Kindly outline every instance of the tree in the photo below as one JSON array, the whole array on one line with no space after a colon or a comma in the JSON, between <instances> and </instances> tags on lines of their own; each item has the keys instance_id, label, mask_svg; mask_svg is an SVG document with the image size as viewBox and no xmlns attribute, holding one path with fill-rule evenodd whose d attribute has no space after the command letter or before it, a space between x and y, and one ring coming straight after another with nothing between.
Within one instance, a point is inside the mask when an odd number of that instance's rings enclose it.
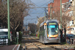
<instances>
[{"instance_id":1,"label":"tree","mask_svg":"<svg viewBox=\"0 0 75 50\"><path fill-rule=\"evenodd\" d=\"M62 24L63 28L67 26L66 25L71 19L71 17L67 16L64 14L62 16ZM60 11L58 11L52 15L52 19L57 19L59 22L60 24Z\"/></svg>"},{"instance_id":2,"label":"tree","mask_svg":"<svg viewBox=\"0 0 75 50\"><path fill-rule=\"evenodd\" d=\"M25 2L27 0L10 0L10 23L11 31L13 31L13 35L15 36L15 32L18 30L20 31L22 29L24 16L25 18L29 13L28 14L30 7L29 9L30 5L33 5L31 3L29 4ZM3 0L3 1L0 5L0 23L2 23L2 25L6 26L7 29L7 0ZM20 30L19 30L19 29L20 29Z\"/></svg>"},{"instance_id":3,"label":"tree","mask_svg":"<svg viewBox=\"0 0 75 50\"><path fill-rule=\"evenodd\" d=\"M40 28L40 24L44 21L44 17L40 17L39 19L38 17L38 25L37 23L38 30L38 32Z\"/></svg>"},{"instance_id":4,"label":"tree","mask_svg":"<svg viewBox=\"0 0 75 50\"><path fill-rule=\"evenodd\" d=\"M64 32L65 36L64 34L65 40L66 43L66 27L67 23L71 20L71 17L70 16L66 16L64 13L62 16L62 25ZM57 19L59 22L60 24L60 11L57 11L59 12L54 13L52 17L52 19Z\"/></svg>"},{"instance_id":5,"label":"tree","mask_svg":"<svg viewBox=\"0 0 75 50\"><path fill-rule=\"evenodd\" d=\"M37 33L34 31L37 31L37 25L33 23L29 23L28 26L30 27L30 31L33 33Z\"/></svg>"}]
</instances>

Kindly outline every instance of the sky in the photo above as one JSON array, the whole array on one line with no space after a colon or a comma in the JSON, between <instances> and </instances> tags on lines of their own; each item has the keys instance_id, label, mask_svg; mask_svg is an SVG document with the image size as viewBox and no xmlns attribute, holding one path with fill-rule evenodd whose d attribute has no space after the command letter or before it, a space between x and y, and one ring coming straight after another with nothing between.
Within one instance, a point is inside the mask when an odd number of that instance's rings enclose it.
<instances>
[{"instance_id":1,"label":"sky","mask_svg":"<svg viewBox=\"0 0 75 50\"><path fill-rule=\"evenodd\" d=\"M23 21L24 25L27 25L29 23L37 23L37 17L44 17L45 15L45 8L33 8L35 9L30 9L29 14L28 16L24 17L24 23ZM48 4L54 1L52 0L31 0L31 1L35 6L36 7L48 7Z\"/></svg>"}]
</instances>

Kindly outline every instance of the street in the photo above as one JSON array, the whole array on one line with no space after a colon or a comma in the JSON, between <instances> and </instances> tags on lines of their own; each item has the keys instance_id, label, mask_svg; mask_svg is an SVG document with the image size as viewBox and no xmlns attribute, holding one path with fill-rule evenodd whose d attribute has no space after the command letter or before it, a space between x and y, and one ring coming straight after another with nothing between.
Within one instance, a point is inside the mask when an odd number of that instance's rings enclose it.
<instances>
[{"instance_id":1,"label":"street","mask_svg":"<svg viewBox=\"0 0 75 50\"><path fill-rule=\"evenodd\" d=\"M75 50L75 0L0 0L0 50Z\"/></svg>"},{"instance_id":2,"label":"street","mask_svg":"<svg viewBox=\"0 0 75 50\"><path fill-rule=\"evenodd\" d=\"M63 45L61 45L57 43L50 43L46 44L40 43L38 38L34 36L30 36L26 37L28 36L24 37L24 35L22 41L22 46L24 50L58 50L67 49L71 48L72 50L71 46Z\"/></svg>"}]
</instances>

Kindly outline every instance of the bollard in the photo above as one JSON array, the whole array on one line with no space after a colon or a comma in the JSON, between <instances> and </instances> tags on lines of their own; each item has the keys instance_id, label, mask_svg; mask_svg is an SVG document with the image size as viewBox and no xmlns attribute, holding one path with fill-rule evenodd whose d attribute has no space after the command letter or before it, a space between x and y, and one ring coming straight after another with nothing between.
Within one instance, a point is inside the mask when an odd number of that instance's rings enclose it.
<instances>
[{"instance_id":1,"label":"bollard","mask_svg":"<svg viewBox=\"0 0 75 50\"><path fill-rule=\"evenodd\" d=\"M73 43L73 38L72 40L72 45Z\"/></svg>"},{"instance_id":2,"label":"bollard","mask_svg":"<svg viewBox=\"0 0 75 50\"><path fill-rule=\"evenodd\" d=\"M19 32L17 32L17 44L18 44Z\"/></svg>"}]
</instances>

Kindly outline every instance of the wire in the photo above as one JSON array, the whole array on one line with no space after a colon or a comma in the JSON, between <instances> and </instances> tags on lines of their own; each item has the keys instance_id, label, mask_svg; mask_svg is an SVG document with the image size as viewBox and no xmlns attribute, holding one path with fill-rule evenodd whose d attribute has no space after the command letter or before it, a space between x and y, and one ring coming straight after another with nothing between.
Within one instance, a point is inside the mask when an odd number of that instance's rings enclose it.
<instances>
[{"instance_id":1,"label":"wire","mask_svg":"<svg viewBox=\"0 0 75 50\"><path fill-rule=\"evenodd\" d=\"M40 12L44 12L44 10L40 9L39 11L37 11L33 13L30 14L35 14L35 13L40 11L41 10L43 10ZM41 14L43 13L39 13L37 14Z\"/></svg>"},{"instance_id":2,"label":"wire","mask_svg":"<svg viewBox=\"0 0 75 50\"><path fill-rule=\"evenodd\" d=\"M41 10L41 13L38 12L40 11L37 11L29 14L44 14L43 12L45 11ZM36 13L36 12L37 12L38 13Z\"/></svg>"},{"instance_id":3,"label":"wire","mask_svg":"<svg viewBox=\"0 0 75 50\"><path fill-rule=\"evenodd\" d=\"M45 4L42 4L44 5L50 1L46 2ZM32 1L31 0L31 2L32 2ZM35 5L36 5L36 4L35 3ZM42 6L43 5L41 5L41 6ZM37 7L36 6L36 8L37 8ZM41 10L41 9L40 8L40 10ZM39 12L39 11L38 10L38 12Z\"/></svg>"},{"instance_id":4,"label":"wire","mask_svg":"<svg viewBox=\"0 0 75 50\"><path fill-rule=\"evenodd\" d=\"M31 8L49 8L51 7L28 7ZM61 6L55 6L51 8L60 7ZM69 6L71 7L75 7L75 6Z\"/></svg>"},{"instance_id":5,"label":"wire","mask_svg":"<svg viewBox=\"0 0 75 50\"><path fill-rule=\"evenodd\" d=\"M40 11L36 11L36 12L30 14L44 14L42 12L44 12L44 10L41 11L41 13L35 13Z\"/></svg>"},{"instance_id":6,"label":"wire","mask_svg":"<svg viewBox=\"0 0 75 50\"><path fill-rule=\"evenodd\" d=\"M37 5L33 2L30 0L31 2L37 6L39 5Z\"/></svg>"},{"instance_id":7,"label":"wire","mask_svg":"<svg viewBox=\"0 0 75 50\"><path fill-rule=\"evenodd\" d=\"M33 18L31 19L35 19L37 18ZM30 19L32 18L27 18Z\"/></svg>"},{"instance_id":8,"label":"wire","mask_svg":"<svg viewBox=\"0 0 75 50\"><path fill-rule=\"evenodd\" d=\"M36 3L40 3L44 1L45 0L43 0L41 1Z\"/></svg>"},{"instance_id":9,"label":"wire","mask_svg":"<svg viewBox=\"0 0 75 50\"><path fill-rule=\"evenodd\" d=\"M49 8L51 7L27 7L30 8ZM51 8L53 8L58 7L60 6L55 6Z\"/></svg>"},{"instance_id":10,"label":"wire","mask_svg":"<svg viewBox=\"0 0 75 50\"><path fill-rule=\"evenodd\" d=\"M33 14L45 14L43 13L30 13Z\"/></svg>"},{"instance_id":11,"label":"wire","mask_svg":"<svg viewBox=\"0 0 75 50\"><path fill-rule=\"evenodd\" d=\"M47 2L42 5L41 6L45 5L49 3L49 1Z\"/></svg>"}]
</instances>

